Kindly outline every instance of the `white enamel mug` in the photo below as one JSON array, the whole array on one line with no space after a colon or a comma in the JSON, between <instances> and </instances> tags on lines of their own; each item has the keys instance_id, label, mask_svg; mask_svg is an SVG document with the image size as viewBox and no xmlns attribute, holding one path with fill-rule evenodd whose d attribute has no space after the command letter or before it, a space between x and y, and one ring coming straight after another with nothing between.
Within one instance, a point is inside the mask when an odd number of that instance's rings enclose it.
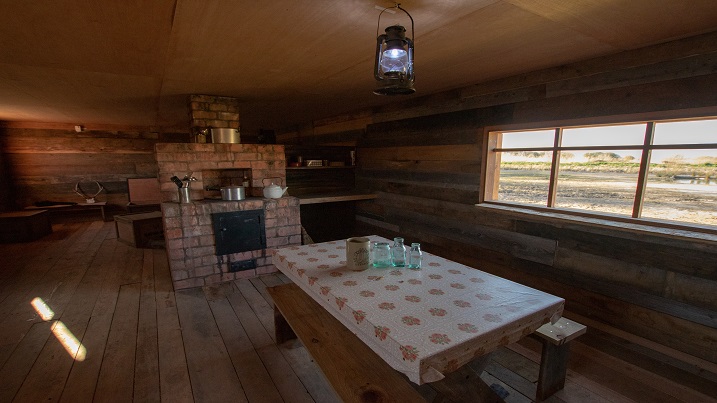
<instances>
[{"instance_id":1,"label":"white enamel mug","mask_svg":"<svg viewBox=\"0 0 717 403\"><path fill-rule=\"evenodd\" d=\"M347 269L352 270L361 271L367 269L370 265L370 239L363 237L354 237L346 240L346 255Z\"/></svg>"}]
</instances>

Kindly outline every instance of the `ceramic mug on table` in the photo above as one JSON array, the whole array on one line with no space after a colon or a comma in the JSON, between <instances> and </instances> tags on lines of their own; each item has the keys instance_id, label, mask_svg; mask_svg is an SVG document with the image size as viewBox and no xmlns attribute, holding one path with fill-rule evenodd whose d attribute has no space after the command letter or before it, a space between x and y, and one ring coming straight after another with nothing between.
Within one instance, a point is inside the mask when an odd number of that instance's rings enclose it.
<instances>
[{"instance_id":1,"label":"ceramic mug on table","mask_svg":"<svg viewBox=\"0 0 717 403\"><path fill-rule=\"evenodd\" d=\"M363 237L354 237L346 240L346 260L348 269L360 271L365 270L370 266L370 239Z\"/></svg>"}]
</instances>

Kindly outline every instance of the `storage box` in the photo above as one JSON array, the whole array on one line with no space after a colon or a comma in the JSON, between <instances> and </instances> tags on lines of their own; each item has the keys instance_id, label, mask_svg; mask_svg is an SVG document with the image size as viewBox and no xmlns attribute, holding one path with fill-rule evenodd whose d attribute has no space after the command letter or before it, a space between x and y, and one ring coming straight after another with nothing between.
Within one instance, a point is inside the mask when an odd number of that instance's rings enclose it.
<instances>
[{"instance_id":1,"label":"storage box","mask_svg":"<svg viewBox=\"0 0 717 403\"><path fill-rule=\"evenodd\" d=\"M164 239L162 221L162 212L146 212L148 213L117 215L115 217L116 232L118 240L122 242L138 248L159 248L164 247Z\"/></svg>"},{"instance_id":2,"label":"storage box","mask_svg":"<svg viewBox=\"0 0 717 403\"><path fill-rule=\"evenodd\" d=\"M159 182L157 178L129 178L127 181L129 201L127 208L130 213L140 213L152 211L160 211L160 202L161 198Z\"/></svg>"},{"instance_id":3,"label":"storage box","mask_svg":"<svg viewBox=\"0 0 717 403\"><path fill-rule=\"evenodd\" d=\"M50 223L49 212L46 210L35 210L33 211L24 211L0 213L0 243L25 242L36 240L52 232L52 228Z\"/></svg>"}]
</instances>

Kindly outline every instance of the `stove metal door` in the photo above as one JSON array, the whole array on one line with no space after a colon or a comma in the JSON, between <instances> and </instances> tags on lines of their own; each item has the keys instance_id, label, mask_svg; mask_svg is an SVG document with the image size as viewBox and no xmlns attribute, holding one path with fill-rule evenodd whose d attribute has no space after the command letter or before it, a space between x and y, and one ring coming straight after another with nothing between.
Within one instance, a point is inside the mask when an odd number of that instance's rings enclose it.
<instances>
[{"instance_id":1,"label":"stove metal door","mask_svg":"<svg viewBox=\"0 0 717 403\"><path fill-rule=\"evenodd\" d=\"M216 255L225 255L235 253L264 249L266 248L266 240L263 210L251 210L247 211L239 211L223 213L217 213L211 214L215 238L216 248Z\"/></svg>"}]
</instances>

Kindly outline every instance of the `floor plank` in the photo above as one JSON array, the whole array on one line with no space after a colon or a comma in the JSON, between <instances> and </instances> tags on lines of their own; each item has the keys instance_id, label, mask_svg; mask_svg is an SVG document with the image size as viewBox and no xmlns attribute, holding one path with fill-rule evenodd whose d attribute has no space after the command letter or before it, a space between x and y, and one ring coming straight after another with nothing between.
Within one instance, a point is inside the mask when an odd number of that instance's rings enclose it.
<instances>
[{"instance_id":1,"label":"floor plank","mask_svg":"<svg viewBox=\"0 0 717 403\"><path fill-rule=\"evenodd\" d=\"M247 402L246 398L225 346L215 322L205 318L214 318L202 290L196 289L182 290L175 294L185 346L185 352L195 401L222 402Z\"/></svg>"},{"instance_id":2,"label":"floor plank","mask_svg":"<svg viewBox=\"0 0 717 403\"><path fill-rule=\"evenodd\" d=\"M37 357L43 349L46 342L52 333L51 328L53 323L49 322L40 322L33 325L14 350L0 371L0 398L0 402L11 402L15 396L33 367Z\"/></svg>"},{"instance_id":3,"label":"floor plank","mask_svg":"<svg viewBox=\"0 0 717 403\"><path fill-rule=\"evenodd\" d=\"M155 290L157 325L158 350L160 386L160 394L162 402L193 402L192 390L186 358L182 330L179 323L179 318L167 260L164 251L155 251L153 253L153 261L155 277Z\"/></svg>"},{"instance_id":4,"label":"floor plank","mask_svg":"<svg viewBox=\"0 0 717 403\"><path fill-rule=\"evenodd\" d=\"M299 378L311 396L323 402L329 402L340 401L334 390L327 386L327 381L323 374L304 347L299 344L287 344L280 347L280 351ZM266 283L281 285L281 280L272 275L264 276L239 282L240 289L261 322L275 343L273 303L270 296L266 290ZM250 287L250 283L254 288Z\"/></svg>"},{"instance_id":5,"label":"floor plank","mask_svg":"<svg viewBox=\"0 0 717 403\"><path fill-rule=\"evenodd\" d=\"M263 295L255 288L254 283L250 280L237 280L235 283L242 295L256 315L266 332L273 341L275 337L274 330L273 307L270 302L271 300L268 294Z\"/></svg>"},{"instance_id":6,"label":"floor plank","mask_svg":"<svg viewBox=\"0 0 717 403\"><path fill-rule=\"evenodd\" d=\"M499 364L495 356L499 352L495 352L492 360L486 366L482 376L487 385L493 385L485 377L489 376L495 380L500 380L499 385L510 392L511 400L516 401L531 401L536 394L536 385L523 377Z\"/></svg>"},{"instance_id":7,"label":"floor plank","mask_svg":"<svg viewBox=\"0 0 717 403\"><path fill-rule=\"evenodd\" d=\"M314 400L272 339L274 334L270 335L241 291L242 289L249 291L254 288L248 280L238 280L233 283L240 292L235 292L227 297L237 316L241 321L246 332L253 346L273 379L279 393L285 401L300 402L313 402ZM254 297L258 294L250 293Z\"/></svg>"},{"instance_id":8,"label":"floor plank","mask_svg":"<svg viewBox=\"0 0 717 403\"><path fill-rule=\"evenodd\" d=\"M22 298L29 290L25 287L31 287L37 279L39 274L44 274L62 257L68 246L72 244L81 234L80 229L90 224L74 224L69 226L52 226L56 230L51 234L37 241L20 244L0 244L0 249L7 255L15 257L8 261L2 271L4 275L0 284L0 318L4 318L8 313L5 309L15 307L17 297ZM9 304L5 301L12 300Z\"/></svg>"},{"instance_id":9,"label":"floor plank","mask_svg":"<svg viewBox=\"0 0 717 403\"><path fill-rule=\"evenodd\" d=\"M277 346L273 338L273 307L265 287L292 282L282 273L174 293L165 250L141 250L116 241L113 222L89 221L53 224L54 233L34 242L19 244L0 244L0 255L5 256L0 276L0 402L50 401L79 402L91 401L198 402L224 400L258 402L336 402L340 401L304 347L298 342ZM574 340L565 388L548 399L547 403L581 402L717 402L717 373L696 372L692 365L636 342L622 333L594 333ZM507 402L523 403L532 400L540 357L540 343L526 339L497 351L481 376L487 383L498 385L508 392ZM74 360L51 331L60 322L78 338L87 351L84 361ZM54 318L44 321L29 303L35 297L42 297L55 312ZM420 387L421 394L430 398L429 388Z\"/></svg>"},{"instance_id":10,"label":"floor plank","mask_svg":"<svg viewBox=\"0 0 717 403\"><path fill-rule=\"evenodd\" d=\"M235 313L226 297L209 299L210 307L219 327L221 334L247 398L251 402L261 402L270 403L282 400L272 380L271 376L265 367L261 359L255 350L239 319ZM230 283L229 287L224 287L228 293L236 292Z\"/></svg>"},{"instance_id":11,"label":"floor plank","mask_svg":"<svg viewBox=\"0 0 717 403\"><path fill-rule=\"evenodd\" d=\"M11 346L10 351L23 337L33 324L43 321L31 303L35 298L40 298L53 309L55 315L60 316L66 302L65 294L71 294L84 269L72 263L81 258L83 250L81 242L87 239L88 233L93 236L95 231L90 231L89 225L80 228L67 239L59 250L53 247L28 257L29 266L23 265L21 280L8 282L11 284L9 295L0 305L0 343ZM0 357L0 362L4 362L8 357Z\"/></svg>"},{"instance_id":12,"label":"floor plank","mask_svg":"<svg viewBox=\"0 0 717 403\"><path fill-rule=\"evenodd\" d=\"M328 384L326 379L306 349L300 343L294 344L288 343L281 346L280 350L287 361L298 375L302 382L314 399L318 399L323 402L336 402L341 401L336 393ZM284 274L276 274L263 276L252 280L252 283L265 299L270 306L274 305L267 291L265 287L281 285L285 283L281 276L289 280ZM262 314L269 313L262 309ZM273 308L271 320L273 321Z\"/></svg>"},{"instance_id":13,"label":"floor plank","mask_svg":"<svg viewBox=\"0 0 717 403\"><path fill-rule=\"evenodd\" d=\"M113 317L96 388L94 399L100 401L108 401L124 402L132 400L133 394L133 385L137 339L137 328L140 293L140 283L121 285L117 300L116 311Z\"/></svg>"},{"instance_id":14,"label":"floor plank","mask_svg":"<svg viewBox=\"0 0 717 403\"><path fill-rule=\"evenodd\" d=\"M154 282L154 256L151 250L143 250L142 270L137 335L137 345L135 361L134 382L134 390L133 401L138 402L156 402L160 400L159 377L158 341L155 291Z\"/></svg>"},{"instance_id":15,"label":"floor plank","mask_svg":"<svg viewBox=\"0 0 717 403\"><path fill-rule=\"evenodd\" d=\"M66 382L60 401L68 402L85 401L92 399L99 374L110 328L119 291L118 276L119 265L122 260L123 249L119 249L116 241L109 239L104 242L94 261L103 274L102 281L94 289L96 295L91 299L85 300L86 305L92 308L92 313L81 341L87 352L85 359L74 363Z\"/></svg>"},{"instance_id":16,"label":"floor plank","mask_svg":"<svg viewBox=\"0 0 717 403\"><path fill-rule=\"evenodd\" d=\"M634 401L612 390L569 368L566 379L565 388L554 395L566 401L570 401L572 396L580 396L580 401L601 402L630 402ZM507 346L507 348L520 354L533 362L537 371L540 360L539 343L533 340L524 341ZM524 347L524 344L532 344L533 348ZM585 394L582 389L588 389L589 393Z\"/></svg>"},{"instance_id":17,"label":"floor plank","mask_svg":"<svg viewBox=\"0 0 717 403\"><path fill-rule=\"evenodd\" d=\"M74 339L78 343L84 336L103 276L99 266L91 263L100 249L107 232L95 226L95 230L86 232L72 248L86 251L82 258L75 260L74 269L68 271L68 276L63 279L63 284L69 284L66 288L58 287L53 300L49 301L53 310L57 309L51 320L46 320L52 323L53 336L48 339L36 360L32 370L28 375L17 395L18 400L34 401L39 400L59 400L65 386L66 380L76 359L82 359L83 352L71 347L67 342L61 343L60 340ZM73 277L81 277L80 281Z\"/></svg>"}]
</instances>

